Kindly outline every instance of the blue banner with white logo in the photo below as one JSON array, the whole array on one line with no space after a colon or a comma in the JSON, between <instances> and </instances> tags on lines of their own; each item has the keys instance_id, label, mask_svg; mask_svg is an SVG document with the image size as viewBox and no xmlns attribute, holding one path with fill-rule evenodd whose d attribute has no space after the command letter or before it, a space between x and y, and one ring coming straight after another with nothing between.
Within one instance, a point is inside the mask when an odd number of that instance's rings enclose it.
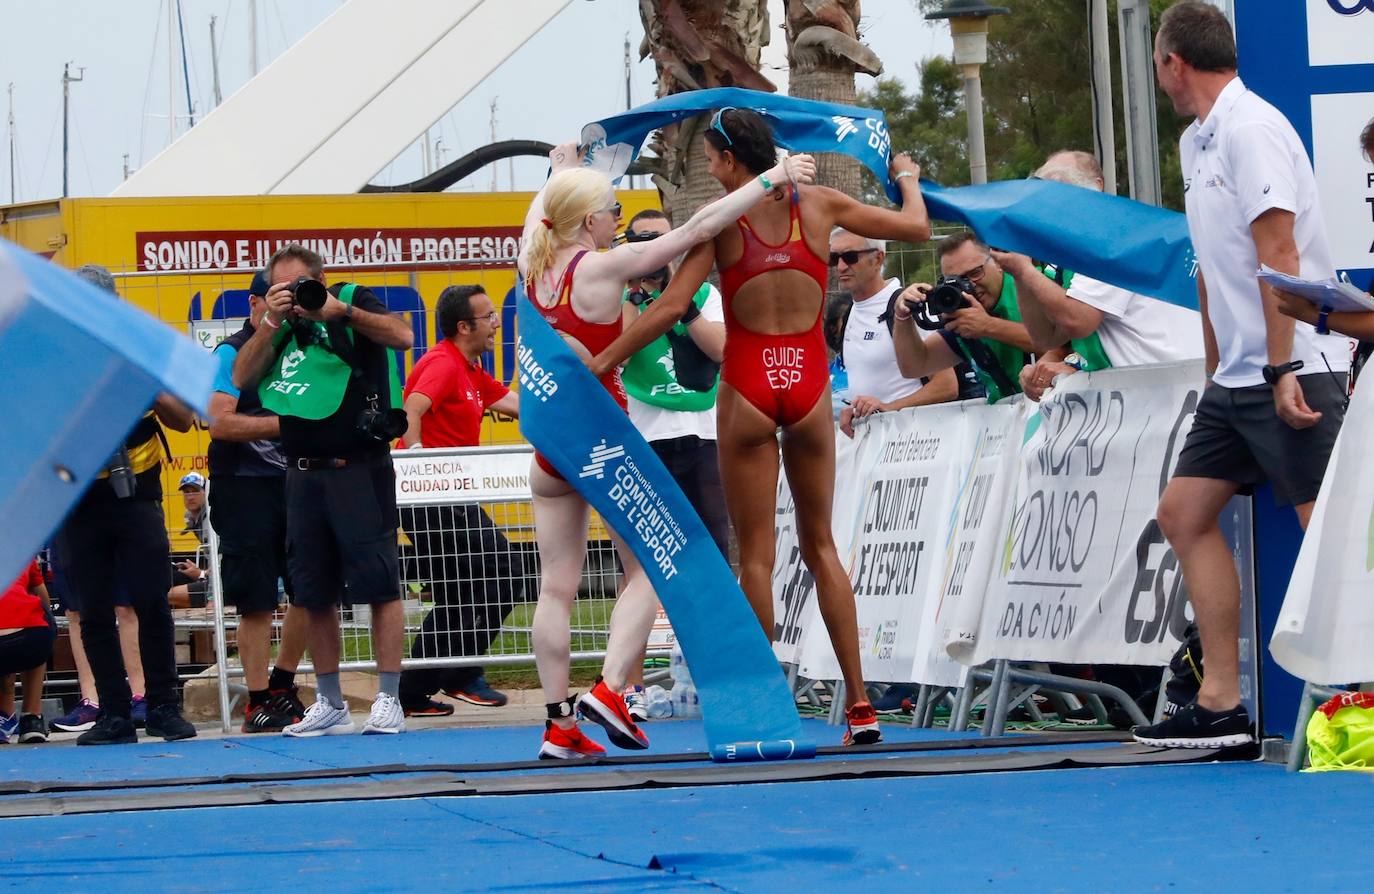
<instances>
[{"instance_id":1,"label":"blue banner with white logo","mask_svg":"<svg viewBox=\"0 0 1374 894\"><path fill-rule=\"evenodd\" d=\"M519 345L517 351L521 398L520 429L526 438L629 545L647 573L687 658L702 707L709 747L718 760L741 760L747 756L802 757L814 755L814 744L802 742L799 718L791 691L759 623L715 543L667 470L602 386L520 290L518 297Z\"/></svg>"},{"instance_id":2,"label":"blue banner with white logo","mask_svg":"<svg viewBox=\"0 0 1374 894\"><path fill-rule=\"evenodd\" d=\"M1194 257L1184 215L1131 200L1057 182L1024 179L948 189L924 180L922 186L931 219L967 223L985 243L1027 255L1148 296L1191 309L1198 308ZM587 164L614 177L624 173L650 132L663 126L726 106L752 109L767 118L779 145L795 152L838 152L855 158L872 172L894 202L900 201L899 189L887 178L891 143L882 110L820 102L736 88L719 88L676 94L585 126L582 135Z\"/></svg>"}]
</instances>

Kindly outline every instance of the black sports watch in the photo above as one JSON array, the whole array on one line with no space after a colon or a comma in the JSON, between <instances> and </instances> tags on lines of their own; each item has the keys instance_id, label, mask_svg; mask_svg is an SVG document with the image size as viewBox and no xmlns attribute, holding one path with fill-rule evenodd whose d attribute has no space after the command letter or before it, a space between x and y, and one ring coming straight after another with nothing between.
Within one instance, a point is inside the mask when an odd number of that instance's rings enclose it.
<instances>
[{"instance_id":1,"label":"black sports watch","mask_svg":"<svg viewBox=\"0 0 1374 894\"><path fill-rule=\"evenodd\" d=\"M1295 372L1303 368L1304 362L1300 360L1296 360L1281 364L1270 366L1263 366L1262 373L1265 382L1273 387L1283 376L1291 372Z\"/></svg>"}]
</instances>

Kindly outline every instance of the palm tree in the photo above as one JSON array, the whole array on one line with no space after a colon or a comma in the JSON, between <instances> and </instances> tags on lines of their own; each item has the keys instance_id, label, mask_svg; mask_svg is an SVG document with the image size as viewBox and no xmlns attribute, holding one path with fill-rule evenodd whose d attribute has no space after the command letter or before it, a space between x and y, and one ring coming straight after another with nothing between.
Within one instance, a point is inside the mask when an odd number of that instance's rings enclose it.
<instances>
[{"instance_id":1,"label":"palm tree","mask_svg":"<svg viewBox=\"0 0 1374 894\"><path fill-rule=\"evenodd\" d=\"M658 97L691 90L732 86L772 92L777 88L759 72L761 47L768 41L769 27L767 0L639 0L645 35L640 47L640 59L653 56L658 71ZM684 222L695 210L722 194L717 182L707 174L700 133L709 122L699 117L674 124L657 133L649 145L662 160L654 179L664 198L664 205L675 226Z\"/></svg>"},{"instance_id":2,"label":"palm tree","mask_svg":"<svg viewBox=\"0 0 1374 894\"><path fill-rule=\"evenodd\" d=\"M858 40L857 31L860 14L860 0L787 0L786 9L790 77L789 92L791 96L852 105L855 101L855 73L862 72L876 77L882 70L882 63L873 51ZM830 186L855 197L860 197L860 165L856 160L841 154L826 153L818 156L817 182Z\"/></svg>"}]
</instances>

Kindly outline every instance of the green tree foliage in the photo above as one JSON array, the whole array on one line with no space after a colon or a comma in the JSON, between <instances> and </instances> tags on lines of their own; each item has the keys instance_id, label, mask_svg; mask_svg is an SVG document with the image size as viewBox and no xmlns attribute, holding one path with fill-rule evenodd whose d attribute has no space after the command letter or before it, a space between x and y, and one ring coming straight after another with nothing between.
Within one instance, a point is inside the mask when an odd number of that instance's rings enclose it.
<instances>
[{"instance_id":1,"label":"green tree foliage","mask_svg":"<svg viewBox=\"0 0 1374 894\"><path fill-rule=\"evenodd\" d=\"M1011 14L991 18L987 63L982 69L988 175L990 180L1026 177L1052 152L1066 148L1093 151L1093 103L1089 40L1088 4L1083 0L1015 0ZM884 80L858 97L859 104L883 108L892 131L894 148L911 152L923 166L923 174L940 183L959 184L969 181L961 71L948 58L929 58L920 65L920 94L913 96L894 81ZM1166 96L1157 94L1162 189L1166 207L1182 208L1182 186L1178 157L1178 136L1187 123L1176 116ZM1108 7L1113 63L1113 96L1119 192L1127 193L1126 151L1115 2ZM942 0L913 0L923 13L943 7ZM1172 0L1150 0L1155 21Z\"/></svg>"}]
</instances>

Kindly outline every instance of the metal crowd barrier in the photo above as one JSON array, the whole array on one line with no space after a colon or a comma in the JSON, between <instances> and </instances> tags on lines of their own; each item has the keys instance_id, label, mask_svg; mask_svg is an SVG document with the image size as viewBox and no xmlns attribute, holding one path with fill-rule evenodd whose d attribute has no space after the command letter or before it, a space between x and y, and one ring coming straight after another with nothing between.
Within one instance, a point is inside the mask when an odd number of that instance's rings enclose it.
<instances>
[{"instance_id":1,"label":"metal crowd barrier","mask_svg":"<svg viewBox=\"0 0 1374 894\"><path fill-rule=\"evenodd\" d=\"M394 451L400 513L401 596L405 603L407 647L402 668L532 665L531 629L539 582L539 563L528 477L532 448L526 445L470 448L443 448ZM619 562L604 526L593 511L590 515L587 555L572 616L572 661L604 659L610 619L620 579ZM208 547L211 613L208 624L214 628L220 710L224 730L229 731L234 679L244 675L236 653L230 652L229 633L238 627L235 613L226 610L220 595L219 542L212 525ZM360 605L341 610L342 671L375 671L370 632L370 606ZM470 654L410 658L417 638L424 636L441 651L462 650ZM280 642L281 612L274 621L274 649ZM314 668L303 662L299 672L310 673ZM661 648L650 655L667 656Z\"/></svg>"}]
</instances>

